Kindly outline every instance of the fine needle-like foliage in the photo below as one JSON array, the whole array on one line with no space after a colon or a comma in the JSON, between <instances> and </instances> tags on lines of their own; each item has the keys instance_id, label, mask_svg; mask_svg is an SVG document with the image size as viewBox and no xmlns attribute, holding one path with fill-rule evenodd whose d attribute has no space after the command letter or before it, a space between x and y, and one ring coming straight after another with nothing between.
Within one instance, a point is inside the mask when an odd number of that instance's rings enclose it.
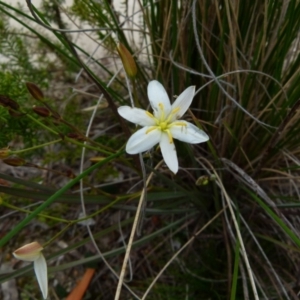
<instances>
[{"instance_id":1,"label":"fine needle-like foliage","mask_svg":"<svg viewBox=\"0 0 300 300\"><path fill-rule=\"evenodd\" d=\"M27 0L17 5L0 0L0 138L1 270L0 279L2 298L16 293L22 299L45 298L62 299L75 293L77 284L89 269L91 274L80 293L81 299L256 299L299 299L300 223L299 219L300 119L300 0L243 1L217 0L160 0L102 1L91 0L57 1L43 0L40 4ZM17 251L36 244L38 249L29 260Z\"/></svg>"}]
</instances>

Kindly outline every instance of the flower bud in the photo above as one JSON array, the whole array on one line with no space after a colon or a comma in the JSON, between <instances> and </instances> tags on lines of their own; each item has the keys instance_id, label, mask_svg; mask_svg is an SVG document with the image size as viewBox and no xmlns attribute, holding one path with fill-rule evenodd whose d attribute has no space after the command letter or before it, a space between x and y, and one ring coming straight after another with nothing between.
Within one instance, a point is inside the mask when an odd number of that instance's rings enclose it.
<instances>
[{"instance_id":1,"label":"flower bud","mask_svg":"<svg viewBox=\"0 0 300 300\"><path fill-rule=\"evenodd\" d=\"M201 176L196 180L196 185L198 186L202 186L207 185L210 181L214 181L216 178L216 176L214 175L209 176L205 175Z\"/></svg>"},{"instance_id":2,"label":"flower bud","mask_svg":"<svg viewBox=\"0 0 300 300\"><path fill-rule=\"evenodd\" d=\"M29 92L32 96L35 99L39 101L43 101L44 100L44 96L43 93L39 87L35 84L30 82L26 82L26 86Z\"/></svg>"},{"instance_id":3,"label":"flower bud","mask_svg":"<svg viewBox=\"0 0 300 300\"><path fill-rule=\"evenodd\" d=\"M8 107L10 109L15 110L15 111L19 109L19 105L18 103L7 96L3 95L0 95L0 105L4 107Z\"/></svg>"},{"instance_id":4,"label":"flower bud","mask_svg":"<svg viewBox=\"0 0 300 300\"><path fill-rule=\"evenodd\" d=\"M204 176L200 176L196 181L196 185L199 186L203 186L208 184L209 182L209 177L205 175Z\"/></svg>"},{"instance_id":5,"label":"flower bud","mask_svg":"<svg viewBox=\"0 0 300 300\"><path fill-rule=\"evenodd\" d=\"M137 67L132 55L131 54L123 44L119 43L117 47L117 50L121 58L123 65L124 68L127 74L130 78L134 78L136 76L137 72Z\"/></svg>"},{"instance_id":6,"label":"flower bud","mask_svg":"<svg viewBox=\"0 0 300 300\"><path fill-rule=\"evenodd\" d=\"M9 157L4 159L3 158L3 162L8 165L17 167L18 166L22 166L26 164L26 161L24 159L17 157Z\"/></svg>"},{"instance_id":7,"label":"flower bud","mask_svg":"<svg viewBox=\"0 0 300 300\"><path fill-rule=\"evenodd\" d=\"M9 147L5 147L5 148L0 149L0 159L3 159L9 156L10 156L11 152L10 153Z\"/></svg>"},{"instance_id":8,"label":"flower bud","mask_svg":"<svg viewBox=\"0 0 300 300\"><path fill-rule=\"evenodd\" d=\"M14 251L13 254L16 258L25 261L35 261L41 254L41 250L42 252L43 248L38 242L32 242L21 247Z\"/></svg>"},{"instance_id":9,"label":"flower bud","mask_svg":"<svg viewBox=\"0 0 300 300\"><path fill-rule=\"evenodd\" d=\"M41 106L33 106L32 108L34 112L40 116L44 117L48 117L52 115L49 109L45 107Z\"/></svg>"}]
</instances>

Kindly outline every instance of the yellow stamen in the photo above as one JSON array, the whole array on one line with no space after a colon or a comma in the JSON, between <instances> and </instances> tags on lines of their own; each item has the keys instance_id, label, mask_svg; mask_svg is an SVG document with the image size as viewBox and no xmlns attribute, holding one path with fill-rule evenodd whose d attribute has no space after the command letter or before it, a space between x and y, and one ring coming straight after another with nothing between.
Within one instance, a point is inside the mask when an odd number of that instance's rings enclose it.
<instances>
[{"instance_id":1,"label":"yellow stamen","mask_svg":"<svg viewBox=\"0 0 300 300\"><path fill-rule=\"evenodd\" d=\"M176 114L180 109L180 107L176 107L178 108L173 109L171 113L172 114Z\"/></svg>"},{"instance_id":2,"label":"yellow stamen","mask_svg":"<svg viewBox=\"0 0 300 300\"><path fill-rule=\"evenodd\" d=\"M161 110L160 121L164 121L165 119L165 114L164 107L163 103L159 103L158 105Z\"/></svg>"},{"instance_id":3,"label":"yellow stamen","mask_svg":"<svg viewBox=\"0 0 300 300\"><path fill-rule=\"evenodd\" d=\"M180 107L177 107L171 111L171 112L166 119L163 103L159 103L158 106L159 110L158 114L158 118L157 118L151 113L147 111L146 112L147 115L155 120L156 126L152 126L146 131L146 135L152 131L157 129L161 131L166 133L168 135L169 143L172 144L173 142L173 138L171 133L170 130L171 127L176 126L186 127L187 126L185 122L171 122L172 119L174 114L178 113L180 111Z\"/></svg>"},{"instance_id":4,"label":"yellow stamen","mask_svg":"<svg viewBox=\"0 0 300 300\"><path fill-rule=\"evenodd\" d=\"M165 131L168 135L170 145L171 144L173 143L173 138L171 134L170 130L165 130Z\"/></svg>"},{"instance_id":5,"label":"yellow stamen","mask_svg":"<svg viewBox=\"0 0 300 300\"><path fill-rule=\"evenodd\" d=\"M173 123L169 125L174 126L179 126L186 127L187 126L185 122L173 122Z\"/></svg>"},{"instance_id":6,"label":"yellow stamen","mask_svg":"<svg viewBox=\"0 0 300 300\"><path fill-rule=\"evenodd\" d=\"M154 118L153 114L147 111L146 112L146 113L149 117Z\"/></svg>"},{"instance_id":7,"label":"yellow stamen","mask_svg":"<svg viewBox=\"0 0 300 300\"><path fill-rule=\"evenodd\" d=\"M152 131L156 129L158 127L155 126L153 126L149 128L146 132L146 134L147 134Z\"/></svg>"}]
</instances>

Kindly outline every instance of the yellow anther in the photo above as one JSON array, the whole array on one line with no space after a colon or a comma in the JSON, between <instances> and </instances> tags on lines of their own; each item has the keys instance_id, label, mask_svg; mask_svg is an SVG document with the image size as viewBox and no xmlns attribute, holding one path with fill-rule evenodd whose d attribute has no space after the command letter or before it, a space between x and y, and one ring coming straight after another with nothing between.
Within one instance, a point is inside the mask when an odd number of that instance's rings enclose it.
<instances>
[{"instance_id":1,"label":"yellow anther","mask_svg":"<svg viewBox=\"0 0 300 300\"><path fill-rule=\"evenodd\" d=\"M163 103L159 103L158 105L161 110L164 111L164 107Z\"/></svg>"}]
</instances>

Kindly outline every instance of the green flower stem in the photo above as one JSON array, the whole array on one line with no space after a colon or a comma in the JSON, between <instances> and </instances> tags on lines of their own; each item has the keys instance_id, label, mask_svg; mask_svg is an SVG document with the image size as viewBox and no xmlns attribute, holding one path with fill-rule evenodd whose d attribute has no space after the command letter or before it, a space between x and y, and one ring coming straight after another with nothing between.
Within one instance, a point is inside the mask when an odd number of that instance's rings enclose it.
<instances>
[{"instance_id":1,"label":"green flower stem","mask_svg":"<svg viewBox=\"0 0 300 300\"><path fill-rule=\"evenodd\" d=\"M42 144L28 148L20 150L12 151L10 151L10 154L18 154L37 149L53 144L57 143L61 141L62 141L62 139L58 139L56 140Z\"/></svg>"},{"instance_id":2,"label":"green flower stem","mask_svg":"<svg viewBox=\"0 0 300 300\"><path fill-rule=\"evenodd\" d=\"M65 140L71 143L81 147L84 148L85 148L99 152L100 152L107 155L112 155L112 153L96 147L92 146L79 142L74 139L68 138L69 137L64 137L64 141Z\"/></svg>"},{"instance_id":3,"label":"green flower stem","mask_svg":"<svg viewBox=\"0 0 300 300\"><path fill-rule=\"evenodd\" d=\"M67 126L71 129L78 133L79 135L79 136L84 138L87 142L91 143L91 144L99 147L104 147L104 146L92 140L88 137L87 137L82 133L73 125L61 118L59 121ZM101 151L106 154L111 154L111 152L106 151L108 150L103 150L103 148L102 149ZM107 146L106 148L108 148ZM99 151L98 149L97 151Z\"/></svg>"},{"instance_id":4,"label":"green flower stem","mask_svg":"<svg viewBox=\"0 0 300 300\"><path fill-rule=\"evenodd\" d=\"M108 162L115 158L116 158L124 153L124 151L120 151L103 160L90 167L81 174L74 179L72 180L62 188L55 193L36 209L28 216L24 219L0 240L0 247L4 246L8 241L9 241L18 233L33 219L50 205L59 197L79 181L98 168L104 165Z\"/></svg>"},{"instance_id":5,"label":"green flower stem","mask_svg":"<svg viewBox=\"0 0 300 300\"><path fill-rule=\"evenodd\" d=\"M57 132L51 128L47 126L44 123L40 122L40 121L29 114L25 115L34 122L38 124L38 125L42 127L48 131L52 132L53 134L58 135L58 132Z\"/></svg>"},{"instance_id":6,"label":"green flower stem","mask_svg":"<svg viewBox=\"0 0 300 300\"><path fill-rule=\"evenodd\" d=\"M112 153L102 149L103 148L99 148L92 146L79 142L74 139L64 136L64 140L76 145L81 146L79 147L84 147L88 149L103 153L104 154L108 155L112 155ZM59 133L41 122L39 120L28 114L27 117L31 119L32 121L36 123L42 127L46 130L56 135L60 135ZM21 151L25 152L25 149ZM46 145L45 143L44 146ZM38 148L40 147L39 145ZM15 151L14 153L16 153ZM62 139L61 140L62 142Z\"/></svg>"},{"instance_id":7,"label":"green flower stem","mask_svg":"<svg viewBox=\"0 0 300 300\"><path fill-rule=\"evenodd\" d=\"M64 118L58 117L60 118L55 121L57 121L64 124L74 131L81 137L83 138L88 142L96 146L101 147L103 148L104 146L94 141L87 137L76 128L76 126L75 126L63 119ZM54 132L51 128L43 124L41 125L47 130L52 130L51 132L57 134L55 135L59 135L59 133L55 131ZM54 114L56 113L50 106L43 102L44 105ZM105 154L110 155L113 153L102 149L102 152ZM74 139L70 139L70 138L65 137L64 138L69 140L67 141L74 141ZM35 120L40 126L41 124L36 118ZM98 147L97 150L98 151L99 151Z\"/></svg>"},{"instance_id":8,"label":"green flower stem","mask_svg":"<svg viewBox=\"0 0 300 300\"><path fill-rule=\"evenodd\" d=\"M50 244L54 241L69 228L69 227L73 225L73 222L68 223L62 230L61 230L56 234L49 240L44 244L43 245L44 248Z\"/></svg>"},{"instance_id":9,"label":"green flower stem","mask_svg":"<svg viewBox=\"0 0 300 300\"><path fill-rule=\"evenodd\" d=\"M89 219L103 212L113 206L117 203L123 200L128 198L129 195L124 195L126 196L122 196L118 197L113 201L108 204L104 207L99 210L98 210L90 215L80 219L73 221L74 223L81 222L85 220ZM137 196L136 197L142 193L137 193L129 196L131 197L129 198L133 198L133 196Z\"/></svg>"},{"instance_id":10,"label":"green flower stem","mask_svg":"<svg viewBox=\"0 0 300 300\"><path fill-rule=\"evenodd\" d=\"M1 205L5 206L6 207L17 211L27 213L25 214L30 214L31 212L30 210L24 209L10 204L4 201L1 201ZM45 214L39 214L40 217L42 217L53 220L58 222L69 223L73 223L69 221L68 220L55 217Z\"/></svg>"}]
</instances>

